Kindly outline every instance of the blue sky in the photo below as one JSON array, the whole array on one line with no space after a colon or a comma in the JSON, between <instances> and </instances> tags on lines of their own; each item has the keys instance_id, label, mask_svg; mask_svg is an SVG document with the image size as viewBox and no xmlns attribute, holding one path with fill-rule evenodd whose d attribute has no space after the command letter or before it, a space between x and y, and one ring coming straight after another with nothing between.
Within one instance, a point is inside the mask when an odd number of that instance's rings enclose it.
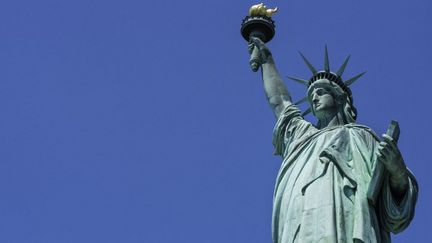
<instances>
[{"instance_id":1,"label":"blue sky","mask_svg":"<svg viewBox=\"0 0 432 243\"><path fill-rule=\"evenodd\" d=\"M259 73L252 73L248 65L247 43L239 36L240 23L253 1L145 1L77 0L73 1L45 0L35 1L18 0L0 2L0 213L0 242L62 243L67 242L139 242L150 243L181 242L188 243L271 242L271 213L273 186L281 159L272 155L271 133L275 121L264 96ZM308 78L310 74L297 53L301 50L317 67L322 67L324 45L328 45L332 69L338 68L349 53L352 57L344 78L366 71L366 75L352 86L354 100L359 112L358 122L372 127L378 134L384 133L391 119L398 120L402 131L399 144L406 162L419 180L420 192L416 216L408 230L393 238L393 242L432 242L432 237L429 233L432 201L430 152L432 134L430 130L431 54L431 2L424 0L400 1L309 0L305 1L266 1L267 6L279 6L280 12L274 16L277 27L275 37L269 44L282 75ZM294 99L303 97L306 89L297 83L285 80Z\"/></svg>"}]
</instances>

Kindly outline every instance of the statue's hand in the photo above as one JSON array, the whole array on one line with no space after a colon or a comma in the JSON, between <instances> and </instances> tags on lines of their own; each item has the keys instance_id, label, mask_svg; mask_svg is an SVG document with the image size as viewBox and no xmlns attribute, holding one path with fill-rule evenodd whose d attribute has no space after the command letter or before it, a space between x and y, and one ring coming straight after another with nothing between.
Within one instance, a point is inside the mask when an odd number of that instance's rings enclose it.
<instances>
[{"instance_id":1,"label":"statue's hand","mask_svg":"<svg viewBox=\"0 0 432 243\"><path fill-rule=\"evenodd\" d=\"M393 138L386 134L383 134L383 138L384 140L379 143L377 155L378 155L378 160L382 163L383 163L386 168L390 173L392 175L403 170L406 170L405 164L399 149L398 148L396 143L394 142Z\"/></svg>"},{"instance_id":2,"label":"statue's hand","mask_svg":"<svg viewBox=\"0 0 432 243\"><path fill-rule=\"evenodd\" d=\"M257 47L259 55L260 61L260 63L266 63L271 55L271 53L269 49L266 46L263 41L258 38L254 37L251 37L251 38L248 49L248 50L251 55L255 47Z\"/></svg>"}]
</instances>

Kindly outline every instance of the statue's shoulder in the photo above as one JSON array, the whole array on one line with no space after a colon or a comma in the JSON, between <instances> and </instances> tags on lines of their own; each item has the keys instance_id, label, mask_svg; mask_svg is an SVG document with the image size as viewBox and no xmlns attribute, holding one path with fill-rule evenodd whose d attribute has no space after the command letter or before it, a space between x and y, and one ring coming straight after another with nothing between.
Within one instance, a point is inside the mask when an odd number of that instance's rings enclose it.
<instances>
[{"instance_id":1,"label":"statue's shoulder","mask_svg":"<svg viewBox=\"0 0 432 243\"><path fill-rule=\"evenodd\" d=\"M364 125L354 123L350 123L345 125L343 125L347 128L352 129L357 132L372 136L375 140L379 141L380 139L378 135L369 127Z\"/></svg>"}]
</instances>

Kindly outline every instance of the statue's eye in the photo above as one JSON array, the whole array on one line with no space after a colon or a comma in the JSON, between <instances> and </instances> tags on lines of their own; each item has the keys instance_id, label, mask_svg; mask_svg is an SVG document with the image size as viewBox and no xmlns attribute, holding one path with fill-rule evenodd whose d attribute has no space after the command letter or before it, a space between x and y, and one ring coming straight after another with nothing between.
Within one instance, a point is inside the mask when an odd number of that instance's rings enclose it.
<instances>
[{"instance_id":1,"label":"statue's eye","mask_svg":"<svg viewBox=\"0 0 432 243\"><path fill-rule=\"evenodd\" d=\"M316 94L321 96L321 95L325 94L325 90L321 89L318 89L316 92Z\"/></svg>"},{"instance_id":2,"label":"statue's eye","mask_svg":"<svg viewBox=\"0 0 432 243\"><path fill-rule=\"evenodd\" d=\"M325 90L327 89L320 88L322 89L319 89L316 91L317 95L318 95L323 96L321 95L329 94L329 91Z\"/></svg>"}]
</instances>

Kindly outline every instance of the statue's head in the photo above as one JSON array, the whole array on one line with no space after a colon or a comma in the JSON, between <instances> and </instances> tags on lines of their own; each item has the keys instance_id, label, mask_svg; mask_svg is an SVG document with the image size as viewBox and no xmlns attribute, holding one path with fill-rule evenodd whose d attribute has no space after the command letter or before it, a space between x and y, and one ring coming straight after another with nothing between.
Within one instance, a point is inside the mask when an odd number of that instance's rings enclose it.
<instances>
[{"instance_id":1,"label":"statue's head","mask_svg":"<svg viewBox=\"0 0 432 243\"><path fill-rule=\"evenodd\" d=\"M314 75L309 80L305 80L296 78L289 78L302 83L308 86L308 94L307 99L312 106L302 114L305 115L311 111L319 120L330 117L327 117L337 115L346 123L352 123L356 121L357 115L357 109L354 107L352 93L349 86L365 73L362 73L346 81L342 81L342 75L349 60L349 55L337 72L330 72L327 48L325 48L325 62L323 71L317 71L304 56L300 53L305 62Z\"/></svg>"},{"instance_id":2,"label":"statue's head","mask_svg":"<svg viewBox=\"0 0 432 243\"><path fill-rule=\"evenodd\" d=\"M348 87L348 92L345 90L335 82L325 78L321 78L323 79L318 79L311 84L308 89L308 101L309 101L312 113L320 120L324 119L328 119L336 115L339 115L345 123L352 123L356 121L357 112L355 106L354 108L352 97Z\"/></svg>"}]
</instances>

